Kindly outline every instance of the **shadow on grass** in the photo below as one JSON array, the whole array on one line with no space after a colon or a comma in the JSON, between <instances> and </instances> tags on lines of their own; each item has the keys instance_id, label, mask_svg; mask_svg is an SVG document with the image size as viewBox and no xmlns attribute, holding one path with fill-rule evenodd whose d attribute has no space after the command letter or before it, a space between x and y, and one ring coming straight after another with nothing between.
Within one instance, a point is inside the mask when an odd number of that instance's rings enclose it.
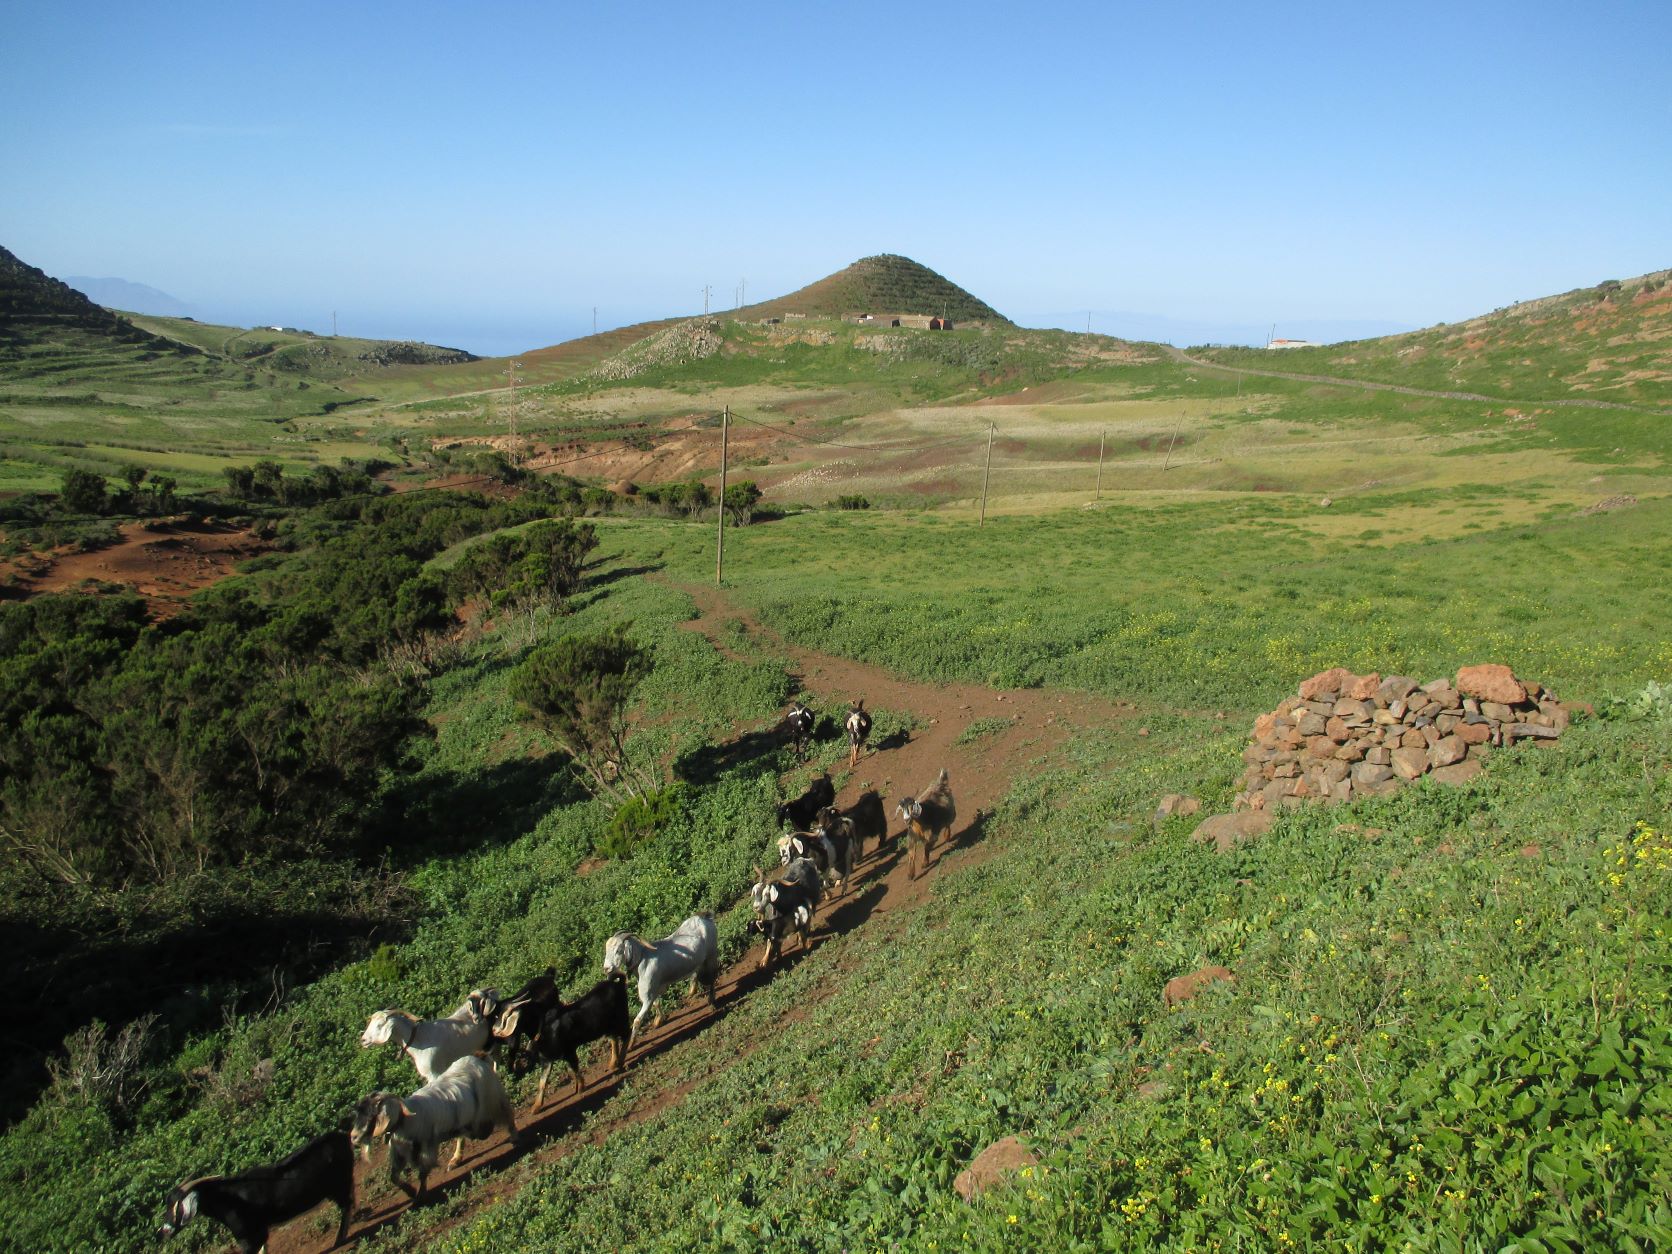
<instances>
[{"instance_id":1,"label":"shadow on grass","mask_svg":"<svg viewBox=\"0 0 1672 1254\"><path fill-rule=\"evenodd\" d=\"M507 843L526 834L552 809L586 799L587 795L558 757L512 758L474 770L433 775L414 781L403 796L404 804L383 833L399 862L406 865L441 854Z\"/></svg>"}]
</instances>

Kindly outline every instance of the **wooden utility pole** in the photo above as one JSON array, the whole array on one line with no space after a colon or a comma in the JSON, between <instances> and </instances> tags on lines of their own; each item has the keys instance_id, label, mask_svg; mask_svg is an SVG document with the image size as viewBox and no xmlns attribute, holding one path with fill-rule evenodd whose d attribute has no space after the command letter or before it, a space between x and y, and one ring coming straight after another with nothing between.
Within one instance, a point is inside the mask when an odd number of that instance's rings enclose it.
<instances>
[{"instance_id":1,"label":"wooden utility pole","mask_svg":"<svg viewBox=\"0 0 1672 1254\"><path fill-rule=\"evenodd\" d=\"M1163 468L1164 474L1170 465L1170 461L1179 431L1182 425L1182 411L1181 411L1172 434Z\"/></svg>"},{"instance_id":2,"label":"wooden utility pole","mask_svg":"<svg viewBox=\"0 0 1672 1254\"><path fill-rule=\"evenodd\" d=\"M516 397L517 376L516 371L522 364L519 359L510 359L508 368L506 372L509 382L509 433L514 440L517 433Z\"/></svg>"},{"instance_id":3,"label":"wooden utility pole","mask_svg":"<svg viewBox=\"0 0 1672 1254\"><path fill-rule=\"evenodd\" d=\"M990 423L987 447L980 512L979 526L984 526L990 476L992 447L994 434L996 430L995 424Z\"/></svg>"},{"instance_id":4,"label":"wooden utility pole","mask_svg":"<svg viewBox=\"0 0 1672 1254\"><path fill-rule=\"evenodd\" d=\"M716 569L716 585L721 586L723 578L723 564L725 501L727 477L729 414L729 404L723 409L722 426L722 460L720 476Z\"/></svg>"},{"instance_id":5,"label":"wooden utility pole","mask_svg":"<svg viewBox=\"0 0 1672 1254\"><path fill-rule=\"evenodd\" d=\"M1103 466L1106 437L1106 431L1101 431L1100 440L1095 500L1101 500L1101 479Z\"/></svg>"}]
</instances>

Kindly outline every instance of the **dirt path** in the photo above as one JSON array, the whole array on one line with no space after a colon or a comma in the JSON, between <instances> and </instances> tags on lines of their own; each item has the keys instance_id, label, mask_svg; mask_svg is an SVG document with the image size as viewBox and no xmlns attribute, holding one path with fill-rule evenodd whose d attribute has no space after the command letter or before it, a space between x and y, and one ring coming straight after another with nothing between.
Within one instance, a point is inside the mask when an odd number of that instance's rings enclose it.
<instances>
[{"instance_id":1,"label":"dirt path","mask_svg":"<svg viewBox=\"0 0 1672 1254\"><path fill-rule=\"evenodd\" d=\"M1163 345L1167 353L1177 361L1196 367L1232 373L1363 389L1438 399L1459 400L1532 408L1550 406L1615 410L1658 415L1672 414L1669 409L1586 398L1547 399L1534 401L1457 391L1440 391L1366 380L1249 368L1213 362L1190 356L1176 347Z\"/></svg>"},{"instance_id":2,"label":"dirt path","mask_svg":"<svg viewBox=\"0 0 1672 1254\"><path fill-rule=\"evenodd\" d=\"M992 809L1022 771L1064 744L1078 727L1132 716L1133 709L1086 695L1046 689L999 692L977 685L927 684L896 677L878 667L790 645L736 608L712 588L680 585L697 605L699 617L686 624L727 656L738 656L722 637L728 623L741 622L749 649L789 659L817 711L839 716L851 699L864 698L869 708L913 713L919 724L902 743L872 744L838 792L838 805L849 805L867 787L883 791L894 830L893 802L930 784L943 766L948 770L960 818L951 842L935 849L926 875L910 880L897 838L867 851L846 893L821 908L809 963L825 961L823 940L924 901L940 876L990 856L985 828ZM520 1188L528 1172L504 1170L514 1164L540 1166L559 1160L579 1144L601 1144L613 1131L637 1123L672 1105L738 1058L714 1055L700 1078L673 1083L668 1076L687 1050L702 1050L701 1034L752 989L765 985L786 964L802 961L798 942L790 941L790 952L767 971L756 971L762 949L756 945L723 973L716 987L718 1006L683 1005L636 1045L630 1058L631 1100L616 1100L620 1082L606 1071L607 1050L596 1049L581 1092L569 1097L561 1075L553 1075L554 1098L537 1114L528 1106L516 1112L524 1142L515 1145L502 1135L471 1145L457 1170L434 1173L429 1189L439 1197L455 1194L485 1165L492 1169L445 1227L467 1221ZM351 1226L350 1242L396 1223L408 1206L406 1195L385 1190L381 1152L369 1171L362 1167L362 1185L375 1199ZM305 1218L272 1236L270 1254L313 1254L330 1248L330 1236L314 1233L314 1218ZM958 738L977 719L1012 719L1012 725L960 744ZM801 768L786 778L785 787L798 793L812 772ZM741 731L738 739L761 734L758 729Z\"/></svg>"}]
</instances>

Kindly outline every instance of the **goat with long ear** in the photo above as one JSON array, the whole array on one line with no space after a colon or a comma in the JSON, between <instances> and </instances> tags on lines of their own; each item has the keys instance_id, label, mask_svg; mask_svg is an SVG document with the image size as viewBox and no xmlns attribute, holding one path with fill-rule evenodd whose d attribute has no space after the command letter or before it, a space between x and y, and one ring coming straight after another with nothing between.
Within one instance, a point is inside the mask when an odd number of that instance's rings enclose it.
<instances>
[{"instance_id":1,"label":"goat with long ear","mask_svg":"<svg viewBox=\"0 0 1672 1254\"><path fill-rule=\"evenodd\" d=\"M353 1150L348 1135L339 1130L320 1135L278 1163L256 1167L235 1175L203 1177L186 1181L170 1192L165 1204L165 1217L157 1235L169 1238L201 1214L219 1221L230 1231L242 1254L255 1254L266 1246L270 1229L329 1200L339 1208L339 1224L333 1248L345 1240L354 1202Z\"/></svg>"}]
</instances>

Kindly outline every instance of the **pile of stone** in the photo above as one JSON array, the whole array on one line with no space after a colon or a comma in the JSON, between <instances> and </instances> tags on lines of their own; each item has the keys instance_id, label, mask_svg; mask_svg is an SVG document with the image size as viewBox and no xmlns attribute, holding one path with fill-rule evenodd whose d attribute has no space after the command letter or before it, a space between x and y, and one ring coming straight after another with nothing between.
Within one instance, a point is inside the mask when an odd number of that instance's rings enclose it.
<instances>
[{"instance_id":1,"label":"pile of stone","mask_svg":"<svg viewBox=\"0 0 1672 1254\"><path fill-rule=\"evenodd\" d=\"M656 368L682 365L714 356L723 350L724 344L718 319L709 317L684 321L655 334L604 361L591 371L588 377L607 382L628 380Z\"/></svg>"},{"instance_id":2,"label":"pile of stone","mask_svg":"<svg viewBox=\"0 0 1672 1254\"><path fill-rule=\"evenodd\" d=\"M1316 799L1338 802L1390 792L1426 775L1453 785L1474 777L1489 750L1521 739L1554 740L1568 724L1574 711L1536 683L1518 679L1506 665L1481 665L1461 668L1454 680L1443 679L1423 684L1405 676L1358 675L1339 667L1303 681L1296 695L1255 720L1252 741L1243 754L1247 766L1235 808L1265 810Z\"/></svg>"}]
</instances>

